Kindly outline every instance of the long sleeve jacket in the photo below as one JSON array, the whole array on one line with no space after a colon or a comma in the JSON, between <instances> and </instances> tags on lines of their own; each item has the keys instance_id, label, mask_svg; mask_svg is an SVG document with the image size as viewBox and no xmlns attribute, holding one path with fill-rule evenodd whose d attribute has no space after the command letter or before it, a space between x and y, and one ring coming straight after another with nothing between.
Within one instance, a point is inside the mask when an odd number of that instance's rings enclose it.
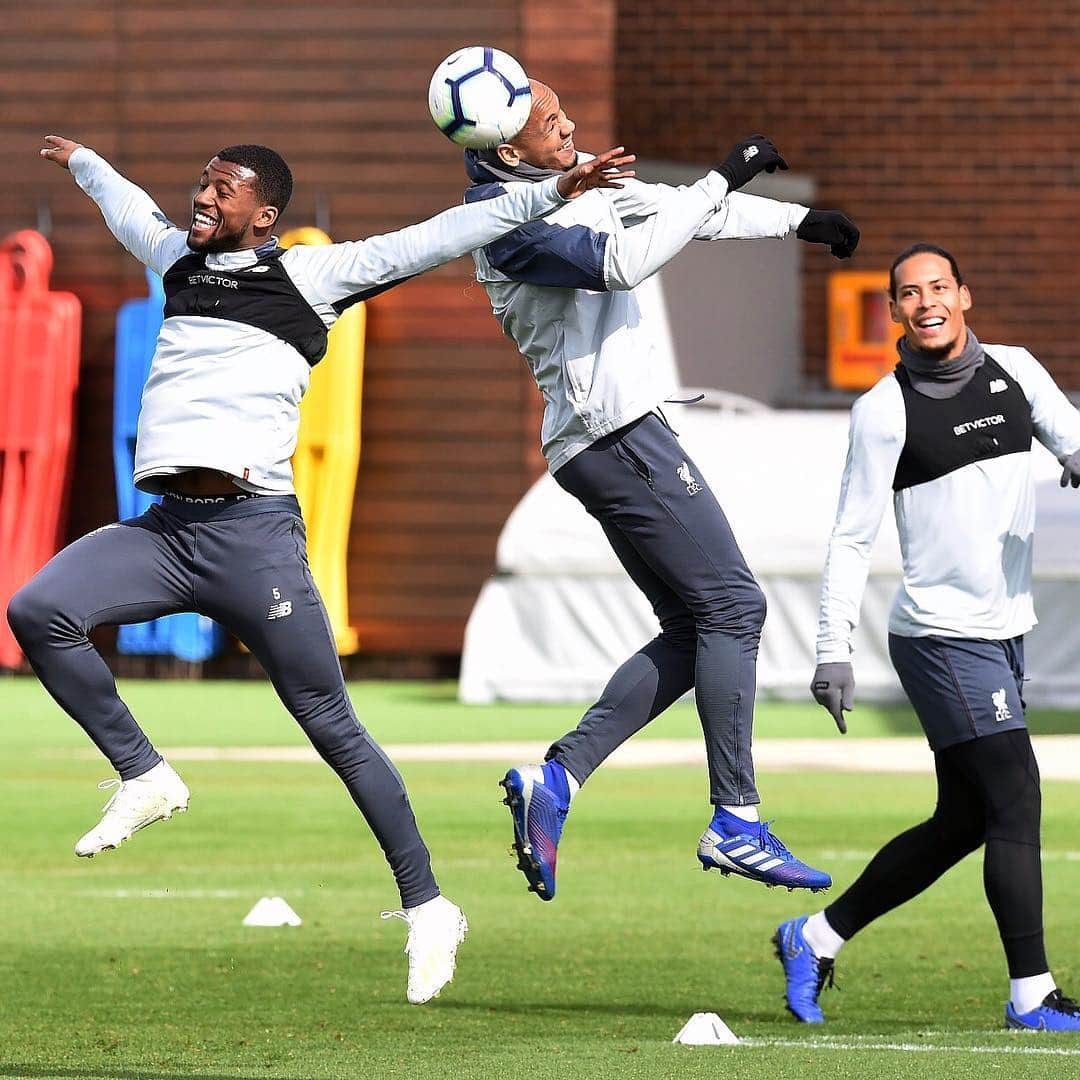
<instances>
[{"instance_id":1,"label":"long sleeve jacket","mask_svg":"<svg viewBox=\"0 0 1080 1080\"><path fill-rule=\"evenodd\" d=\"M540 443L552 473L599 438L651 411L675 391L656 356L659 322L635 293L636 287L676 255L691 239L783 238L803 220L808 208L740 193L728 194L725 180L714 172L693 185L678 188L629 180L622 189L595 189L538 222L523 227L473 253L478 279L485 287L497 319L523 355L545 400ZM467 202L481 202L531 184L527 181L486 182L483 172L473 172L474 186L465 193Z\"/></svg>"},{"instance_id":2,"label":"long sleeve jacket","mask_svg":"<svg viewBox=\"0 0 1080 1080\"><path fill-rule=\"evenodd\" d=\"M941 400L918 395L900 367L857 400L851 414L849 444L836 521L829 544L821 591L817 662L849 661L874 541L889 502L893 505L901 547L903 578L890 612L889 631L903 637L938 636L1002 640L1026 633L1036 622L1031 589L1035 501L1030 461L1033 437L1060 459L1080 448L1080 415L1029 351L1012 345L983 345L987 359L957 397Z\"/></svg>"},{"instance_id":3,"label":"long sleeve jacket","mask_svg":"<svg viewBox=\"0 0 1080 1080\"><path fill-rule=\"evenodd\" d=\"M145 491L160 492L162 477L194 468L218 469L242 487L261 494L292 492L291 457L297 441L300 400L308 385L311 366L324 355L327 331L347 307L490 242L514 228L564 204L554 180L518 188L482 205L453 208L424 222L381 236L325 246L297 246L282 251L274 240L256 249L201 255L187 247L187 233L170 222L146 192L127 180L92 150L82 147L73 152L68 165L78 185L96 202L113 234L132 255L164 277L166 297L165 316L142 399L135 459L135 483Z\"/></svg>"}]
</instances>

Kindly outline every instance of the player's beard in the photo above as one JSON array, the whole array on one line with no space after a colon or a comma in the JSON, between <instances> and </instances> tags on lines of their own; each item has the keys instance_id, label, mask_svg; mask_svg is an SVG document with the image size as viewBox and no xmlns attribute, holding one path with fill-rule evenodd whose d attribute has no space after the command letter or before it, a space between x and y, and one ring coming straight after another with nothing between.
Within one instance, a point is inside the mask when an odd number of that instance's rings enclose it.
<instances>
[{"instance_id":1,"label":"player's beard","mask_svg":"<svg viewBox=\"0 0 1080 1080\"><path fill-rule=\"evenodd\" d=\"M938 362L945 362L961 341L966 341L966 328L963 333L951 342L944 345L928 349L920 347L917 349L921 354Z\"/></svg>"},{"instance_id":2,"label":"player's beard","mask_svg":"<svg viewBox=\"0 0 1080 1080\"><path fill-rule=\"evenodd\" d=\"M205 241L192 243L191 226L187 238L189 247L194 251L206 254L212 254L238 250L246 234L248 222L243 227L226 232L222 231L220 225L213 235Z\"/></svg>"}]
</instances>

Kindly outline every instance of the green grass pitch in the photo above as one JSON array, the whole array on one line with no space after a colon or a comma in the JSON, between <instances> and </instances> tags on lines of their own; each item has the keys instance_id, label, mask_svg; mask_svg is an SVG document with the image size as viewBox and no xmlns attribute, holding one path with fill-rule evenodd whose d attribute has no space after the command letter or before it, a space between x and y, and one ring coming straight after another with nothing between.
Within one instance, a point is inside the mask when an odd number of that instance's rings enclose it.
<instances>
[{"instance_id":1,"label":"green grass pitch","mask_svg":"<svg viewBox=\"0 0 1080 1080\"><path fill-rule=\"evenodd\" d=\"M419 1009L405 1004L404 926L377 919L397 898L381 854L336 778L320 763L189 762L178 765L193 791L190 811L91 861L75 860L72 843L94 820L107 794L93 788L110 770L84 754L89 742L31 680L0 680L0 1077L150 1080L269 1078L662 1077L1080 1077L1080 1039L1008 1035L1000 1028L1007 981L991 917L982 896L980 858L969 858L921 898L871 928L842 955L821 1030L795 1024L782 1008L779 969L768 942L777 922L816 905L813 899L697 871L694 846L708 815L702 774L693 768L600 770L576 802L560 852L559 896L548 905L528 894L511 858L497 765L411 763L402 768L442 886L467 912L472 928L459 956L458 975L440 999ZM842 888L883 840L927 814L934 793L931 777L776 773L759 777L768 815L798 854L829 867ZM161 746L293 745L302 741L265 685L134 682L122 689ZM367 684L353 687L359 713L381 742L551 738L575 721L574 708L461 708L445 686ZM1079 991L1080 784L1045 784L1046 922L1051 962L1065 990ZM762 706L758 736L834 736L828 716L800 706ZM677 1028L695 1011L716 1011L745 1042L739 1047L691 1048L670 1045ZM240 919L261 895L284 895L305 920L299 929L244 929ZM854 734L881 735L914 731L905 711L860 709L851 720ZM694 736L693 712L683 705L647 734ZM1068 731L1077 718L1047 713L1033 727Z\"/></svg>"}]
</instances>

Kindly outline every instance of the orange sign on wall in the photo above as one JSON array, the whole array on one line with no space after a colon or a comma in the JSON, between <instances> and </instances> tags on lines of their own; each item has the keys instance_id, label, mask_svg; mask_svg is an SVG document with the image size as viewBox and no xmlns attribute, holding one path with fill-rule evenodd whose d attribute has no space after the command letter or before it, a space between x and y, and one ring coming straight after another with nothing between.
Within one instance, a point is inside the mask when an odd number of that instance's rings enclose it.
<instances>
[{"instance_id":1,"label":"orange sign on wall","mask_svg":"<svg viewBox=\"0 0 1080 1080\"><path fill-rule=\"evenodd\" d=\"M846 390L866 390L894 369L897 362L896 342L901 335L901 327L891 321L887 291L889 280L888 272L839 271L830 274L828 285L828 325L829 329L828 378L830 387Z\"/></svg>"}]
</instances>

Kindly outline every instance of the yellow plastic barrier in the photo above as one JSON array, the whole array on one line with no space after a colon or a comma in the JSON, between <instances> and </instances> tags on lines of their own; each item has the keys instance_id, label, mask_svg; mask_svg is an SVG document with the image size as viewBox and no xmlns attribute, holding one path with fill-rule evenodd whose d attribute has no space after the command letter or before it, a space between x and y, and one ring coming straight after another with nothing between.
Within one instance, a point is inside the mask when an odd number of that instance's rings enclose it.
<instances>
[{"instance_id":1,"label":"yellow plastic barrier","mask_svg":"<svg viewBox=\"0 0 1080 1080\"><path fill-rule=\"evenodd\" d=\"M309 388L301 403L298 443L292 460L295 488L307 523L309 560L313 575L326 606L340 656L358 651L357 635L348 619L347 549L360 454L360 425L366 313L362 302L346 310L329 333L327 354L312 370ZM292 229L281 238L280 245L287 248L297 244L322 245L331 243L330 237L315 227Z\"/></svg>"},{"instance_id":2,"label":"yellow plastic barrier","mask_svg":"<svg viewBox=\"0 0 1080 1080\"><path fill-rule=\"evenodd\" d=\"M833 388L858 391L867 389L895 368L898 358L895 344L901 334L901 327L890 320L888 293L889 276L887 271L834 271L829 276L828 286L829 340L828 369L829 384Z\"/></svg>"}]
</instances>

